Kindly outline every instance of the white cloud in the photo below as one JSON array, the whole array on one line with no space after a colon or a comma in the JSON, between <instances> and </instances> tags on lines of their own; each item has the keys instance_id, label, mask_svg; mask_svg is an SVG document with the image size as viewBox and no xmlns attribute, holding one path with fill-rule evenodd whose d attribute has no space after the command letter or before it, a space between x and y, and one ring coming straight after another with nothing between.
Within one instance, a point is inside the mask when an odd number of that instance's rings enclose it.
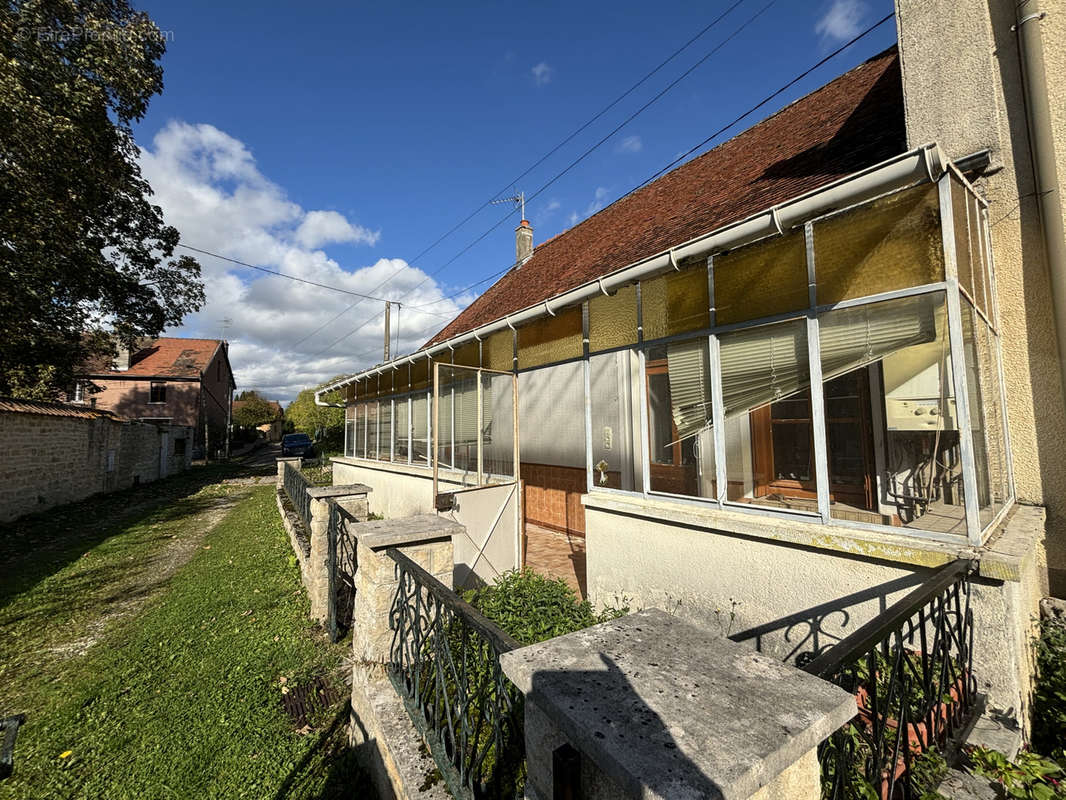
<instances>
[{"instance_id":1,"label":"white cloud","mask_svg":"<svg viewBox=\"0 0 1066 800\"><path fill-rule=\"evenodd\" d=\"M608 189L604 187L599 187L595 190L593 199L589 202L582 213L575 210L569 214L568 221L571 226L575 225L582 220L594 214L600 210L605 206L608 193Z\"/></svg>"},{"instance_id":2,"label":"white cloud","mask_svg":"<svg viewBox=\"0 0 1066 800\"><path fill-rule=\"evenodd\" d=\"M316 248L331 243L352 242L373 245L380 240L380 231L371 231L359 225L353 225L342 215L335 211L309 211L296 231L295 238L298 243L308 248Z\"/></svg>"},{"instance_id":3,"label":"white cloud","mask_svg":"<svg viewBox=\"0 0 1066 800\"><path fill-rule=\"evenodd\" d=\"M536 86L542 86L548 84L552 79L555 70L545 62L541 62L532 67L531 72Z\"/></svg>"},{"instance_id":4,"label":"white cloud","mask_svg":"<svg viewBox=\"0 0 1066 800\"><path fill-rule=\"evenodd\" d=\"M336 211L307 210L288 199L285 189L262 174L245 144L212 126L170 122L140 153L140 165L155 192L153 199L188 244L246 262L350 291L397 299L411 291L399 313L393 308L393 332L399 324L399 352L413 352L473 298L442 299L448 293L431 278L417 288L427 275L398 258L379 257L359 265L342 266L321 248L331 242L376 243L381 234L352 222ZM260 389L270 398L288 402L303 388L382 360L383 303L364 299L313 336L316 329L357 301L355 297L267 275L208 256L192 253L200 263L207 296L206 306L167 335L218 338L224 317L233 321L226 334L231 343L231 359L239 389ZM362 324L360 331L323 353L332 342ZM377 291L376 286L389 278L389 285Z\"/></svg>"},{"instance_id":5,"label":"white cloud","mask_svg":"<svg viewBox=\"0 0 1066 800\"><path fill-rule=\"evenodd\" d=\"M823 42L836 41L842 41L856 36L861 30L861 24L868 10L868 6L865 0L834 0L825 15L819 19L815 26L815 32L822 38Z\"/></svg>"},{"instance_id":6,"label":"white cloud","mask_svg":"<svg viewBox=\"0 0 1066 800\"><path fill-rule=\"evenodd\" d=\"M632 135L624 138L619 142L615 149L616 153L636 153L641 151L643 146L641 137L638 135Z\"/></svg>"}]
</instances>

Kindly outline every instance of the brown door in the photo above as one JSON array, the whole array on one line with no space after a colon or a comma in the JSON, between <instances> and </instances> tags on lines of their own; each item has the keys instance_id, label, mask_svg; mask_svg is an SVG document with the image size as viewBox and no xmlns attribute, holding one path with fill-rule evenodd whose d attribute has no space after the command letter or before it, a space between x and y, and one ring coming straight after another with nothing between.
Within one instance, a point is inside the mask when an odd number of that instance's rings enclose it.
<instances>
[{"instance_id":1,"label":"brown door","mask_svg":"<svg viewBox=\"0 0 1066 800\"><path fill-rule=\"evenodd\" d=\"M698 494L698 477L695 454L695 436L680 442L677 429L673 419L667 362L663 359L648 362L646 366L649 430L650 478L652 491L692 496Z\"/></svg>"},{"instance_id":2,"label":"brown door","mask_svg":"<svg viewBox=\"0 0 1066 800\"><path fill-rule=\"evenodd\" d=\"M827 453L829 462L830 500L869 510L874 508L874 484L869 395L867 370L863 368L841 376L824 384L823 391L826 410ZM752 411L751 420L756 496L776 495L792 498L816 498L816 482L813 458L813 428L810 406L810 394L809 390Z\"/></svg>"}]
</instances>

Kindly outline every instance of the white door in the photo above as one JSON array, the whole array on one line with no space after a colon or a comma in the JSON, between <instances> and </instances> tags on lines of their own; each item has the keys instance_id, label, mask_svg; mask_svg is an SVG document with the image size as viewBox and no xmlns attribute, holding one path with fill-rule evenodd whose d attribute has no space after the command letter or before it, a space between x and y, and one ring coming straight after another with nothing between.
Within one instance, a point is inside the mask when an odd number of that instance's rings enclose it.
<instances>
[{"instance_id":1,"label":"white door","mask_svg":"<svg viewBox=\"0 0 1066 800\"><path fill-rule=\"evenodd\" d=\"M160 479L167 477L168 473L169 455L169 432L163 431L160 436L160 454L159 475Z\"/></svg>"}]
</instances>

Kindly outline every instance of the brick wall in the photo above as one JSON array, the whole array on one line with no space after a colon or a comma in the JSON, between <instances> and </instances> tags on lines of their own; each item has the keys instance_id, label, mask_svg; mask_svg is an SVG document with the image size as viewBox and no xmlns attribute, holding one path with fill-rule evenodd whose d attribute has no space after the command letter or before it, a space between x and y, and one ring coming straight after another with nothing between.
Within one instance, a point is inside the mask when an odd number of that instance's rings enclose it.
<instances>
[{"instance_id":1,"label":"brick wall","mask_svg":"<svg viewBox=\"0 0 1066 800\"><path fill-rule=\"evenodd\" d=\"M107 492L158 479L164 459L168 475L183 470L192 462L191 428L118 421L106 415L72 411L70 415L0 410L0 439L4 444L4 456L0 466L0 521L10 521L23 515L81 499L100 492ZM176 441L180 439L187 439L183 456ZM160 448L165 440L166 453Z\"/></svg>"}]
</instances>

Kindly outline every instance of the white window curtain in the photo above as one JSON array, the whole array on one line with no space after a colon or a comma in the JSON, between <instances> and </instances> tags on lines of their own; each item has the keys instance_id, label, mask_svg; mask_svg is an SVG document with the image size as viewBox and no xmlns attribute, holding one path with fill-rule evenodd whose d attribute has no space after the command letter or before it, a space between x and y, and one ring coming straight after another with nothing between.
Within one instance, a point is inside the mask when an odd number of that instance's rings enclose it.
<instances>
[{"instance_id":1,"label":"white window curtain","mask_svg":"<svg viewBox=\"0 0 1066 800\"><path fill-rule=\"evenodd\" d=\"M672 415L680 440L697 434L701 430L711 424L712 413L707 338L702 337L667 344L668 374Z\"/></svg>"}]
</instances>

